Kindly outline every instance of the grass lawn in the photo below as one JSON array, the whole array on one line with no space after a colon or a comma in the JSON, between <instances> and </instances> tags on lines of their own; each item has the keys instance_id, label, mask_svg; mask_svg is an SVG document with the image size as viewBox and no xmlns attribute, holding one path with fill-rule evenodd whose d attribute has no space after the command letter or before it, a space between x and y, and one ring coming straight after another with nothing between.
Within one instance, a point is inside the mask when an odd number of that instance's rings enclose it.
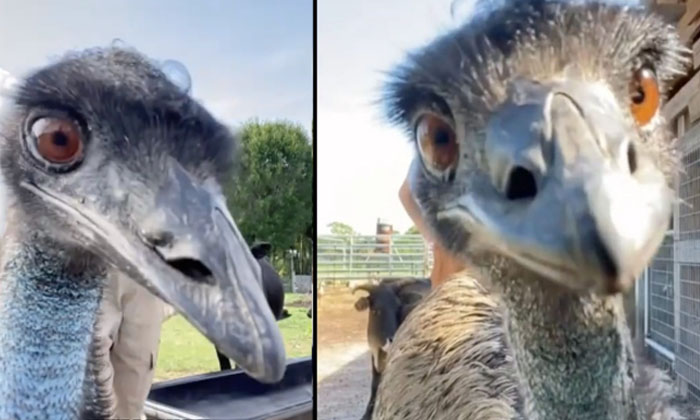
<instances>
[{"instance_id":1,"label":"grass lawn","mask_svg":"<svg viewBox=\"0 0 700 420\"><path fill-rule=\"evenodd\" d=\"M207 372L218 371L219 367L214 346L180 315L176 315L165 322L162 327L161 339L155 377L153 382ZM287 294L285 298L285 307L291 313L290 317L278 323L284 338L286 350L288 358L307 356L311 355L312 337L312 321L307 316L309 297L301 294Z\"/></svg>"}]
</instances>

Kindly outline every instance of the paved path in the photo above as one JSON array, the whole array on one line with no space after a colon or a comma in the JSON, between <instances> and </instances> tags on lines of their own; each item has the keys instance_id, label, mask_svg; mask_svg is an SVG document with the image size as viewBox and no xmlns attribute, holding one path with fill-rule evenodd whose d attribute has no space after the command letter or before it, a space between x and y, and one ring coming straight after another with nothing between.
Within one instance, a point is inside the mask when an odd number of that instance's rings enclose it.
<instances>
[{"instance_id":1,"label":"paved path","mask_svg":"<svg viewBox=\"0 0 700 420\"><path fill-rule=\"evenodd\" d=\"M359 294L353 297L346 288L345 290L326 293L319 301L318 308L319 315L318 322L318 415L318 420L359 420L364 412L369 395L371 377L370 358L366 338L367 312L356 312L353 305Z\"/></svg>"}]
</instances>

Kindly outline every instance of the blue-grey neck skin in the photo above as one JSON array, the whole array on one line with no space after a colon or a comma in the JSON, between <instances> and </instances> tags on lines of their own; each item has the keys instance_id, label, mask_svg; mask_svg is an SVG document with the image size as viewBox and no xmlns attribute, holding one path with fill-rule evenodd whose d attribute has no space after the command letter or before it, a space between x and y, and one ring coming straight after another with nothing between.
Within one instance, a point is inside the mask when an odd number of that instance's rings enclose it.
<instances>
[{"instance_id":1,"label":"blue-grey neck skin","mask_svg":"<svg viewBox=\"0 0 700 420\"><path fill-rule=\"evenodd\" d=\"M512 280L496 279L501 287L508 311L505 320L508 339L511 345L521 381L521 389L526 400L525 409L527 418L535 420L553 420L558 419L589 420L638 419L638 409L632 394L634 373L632 345L620 295L603 297L589 294L578 295L560 288L547 281L534 278Z\"/></svg>"},{"instance_id":2,"label":"blue-grey neck skin","mask_svg":"<svg viewBox=\"0 0 700 420\"><path fill-rule=\"evenodd\" d=\"M0 280L0 419L79 419L83 405L86 373L93 328L101 295L103 274L86 261L72 260L62 255L62 247L36 235L30 240L3 242L2 273Z\"/></svg>"}]
</instances>

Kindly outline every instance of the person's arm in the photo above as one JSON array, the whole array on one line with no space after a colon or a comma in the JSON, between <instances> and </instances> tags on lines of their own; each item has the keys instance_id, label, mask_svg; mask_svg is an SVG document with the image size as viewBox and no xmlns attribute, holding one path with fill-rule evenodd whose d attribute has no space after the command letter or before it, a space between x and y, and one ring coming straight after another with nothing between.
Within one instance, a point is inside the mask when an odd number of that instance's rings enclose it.
<instances>
[{"instance_id":1,"label":"person's arm","mask_svg":"<svg viewBox=\"0 0 700 420\"><path fill-rule=\"evenodd\" d=\"M399 198L404 208L418 230L427 242L433 242L432 237L429 230L423 221L421 211L411 192L408 179L405 179L399 190Z\"/></svg>"},{"instance_id":2,"label":"person's arm","mask_svg":"<svg viewBox=\"0 0 700 420\"><path fill-rule=\"evenodd\" d=\"M438 243L433 240L430 230L425 224L419 207L413 196L407 178L403 183L399 191L399 197L401 202L407 213L414 223L419 232L421 233L425 240L433 243L433 268L430 277L432 286L434 287L442 283L456 273L464 269L465 265L454 257Z\"/></svg>"}]
</instances>

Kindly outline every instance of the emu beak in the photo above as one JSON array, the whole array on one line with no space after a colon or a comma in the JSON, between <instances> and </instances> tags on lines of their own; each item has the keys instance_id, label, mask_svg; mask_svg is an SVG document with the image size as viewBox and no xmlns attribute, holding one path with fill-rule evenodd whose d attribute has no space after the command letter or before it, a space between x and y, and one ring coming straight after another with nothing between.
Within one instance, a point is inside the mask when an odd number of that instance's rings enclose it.
<instances>
[{"instance_id":1,"label":"emu beak","mask_svg":"<svg viewBox=\"0 0 700 420\"><path fill-rule=\"evenodd\" d=\"M576 290L587 290L603 293L615 293L627 290L655 254L666 232L672 212L673 194L664 175L645 153L635 145L637 130L618 106L613 94L606 86L590 83L567 82L551 86L520 82L511 92L510 98L491 119L487 127L485 151L490 173L441 213L437 217L460 218L477 238L470 243L483 243L549 279Z\"/></svg>"},{"instance_id":2,"label":"emu beak","mask_svg":"<svg viewBox=\"0 0 700 420\"><path fill-rule=\"evenodd\" d=\"M113 221L68 197L27 184L23 185L55 206L68 213L90 243L91 249L121 271L173 306L222 351L253 377L263 382L278 382L284 375L286 364L284 344L276 322L263 293L260 268L247 246L226 207L223 196L211 188L194 182L188 173L173 161L167 181L158 193L150 217L138 226L138 236L119 228Z\"/></svg>"}]
</instances>

